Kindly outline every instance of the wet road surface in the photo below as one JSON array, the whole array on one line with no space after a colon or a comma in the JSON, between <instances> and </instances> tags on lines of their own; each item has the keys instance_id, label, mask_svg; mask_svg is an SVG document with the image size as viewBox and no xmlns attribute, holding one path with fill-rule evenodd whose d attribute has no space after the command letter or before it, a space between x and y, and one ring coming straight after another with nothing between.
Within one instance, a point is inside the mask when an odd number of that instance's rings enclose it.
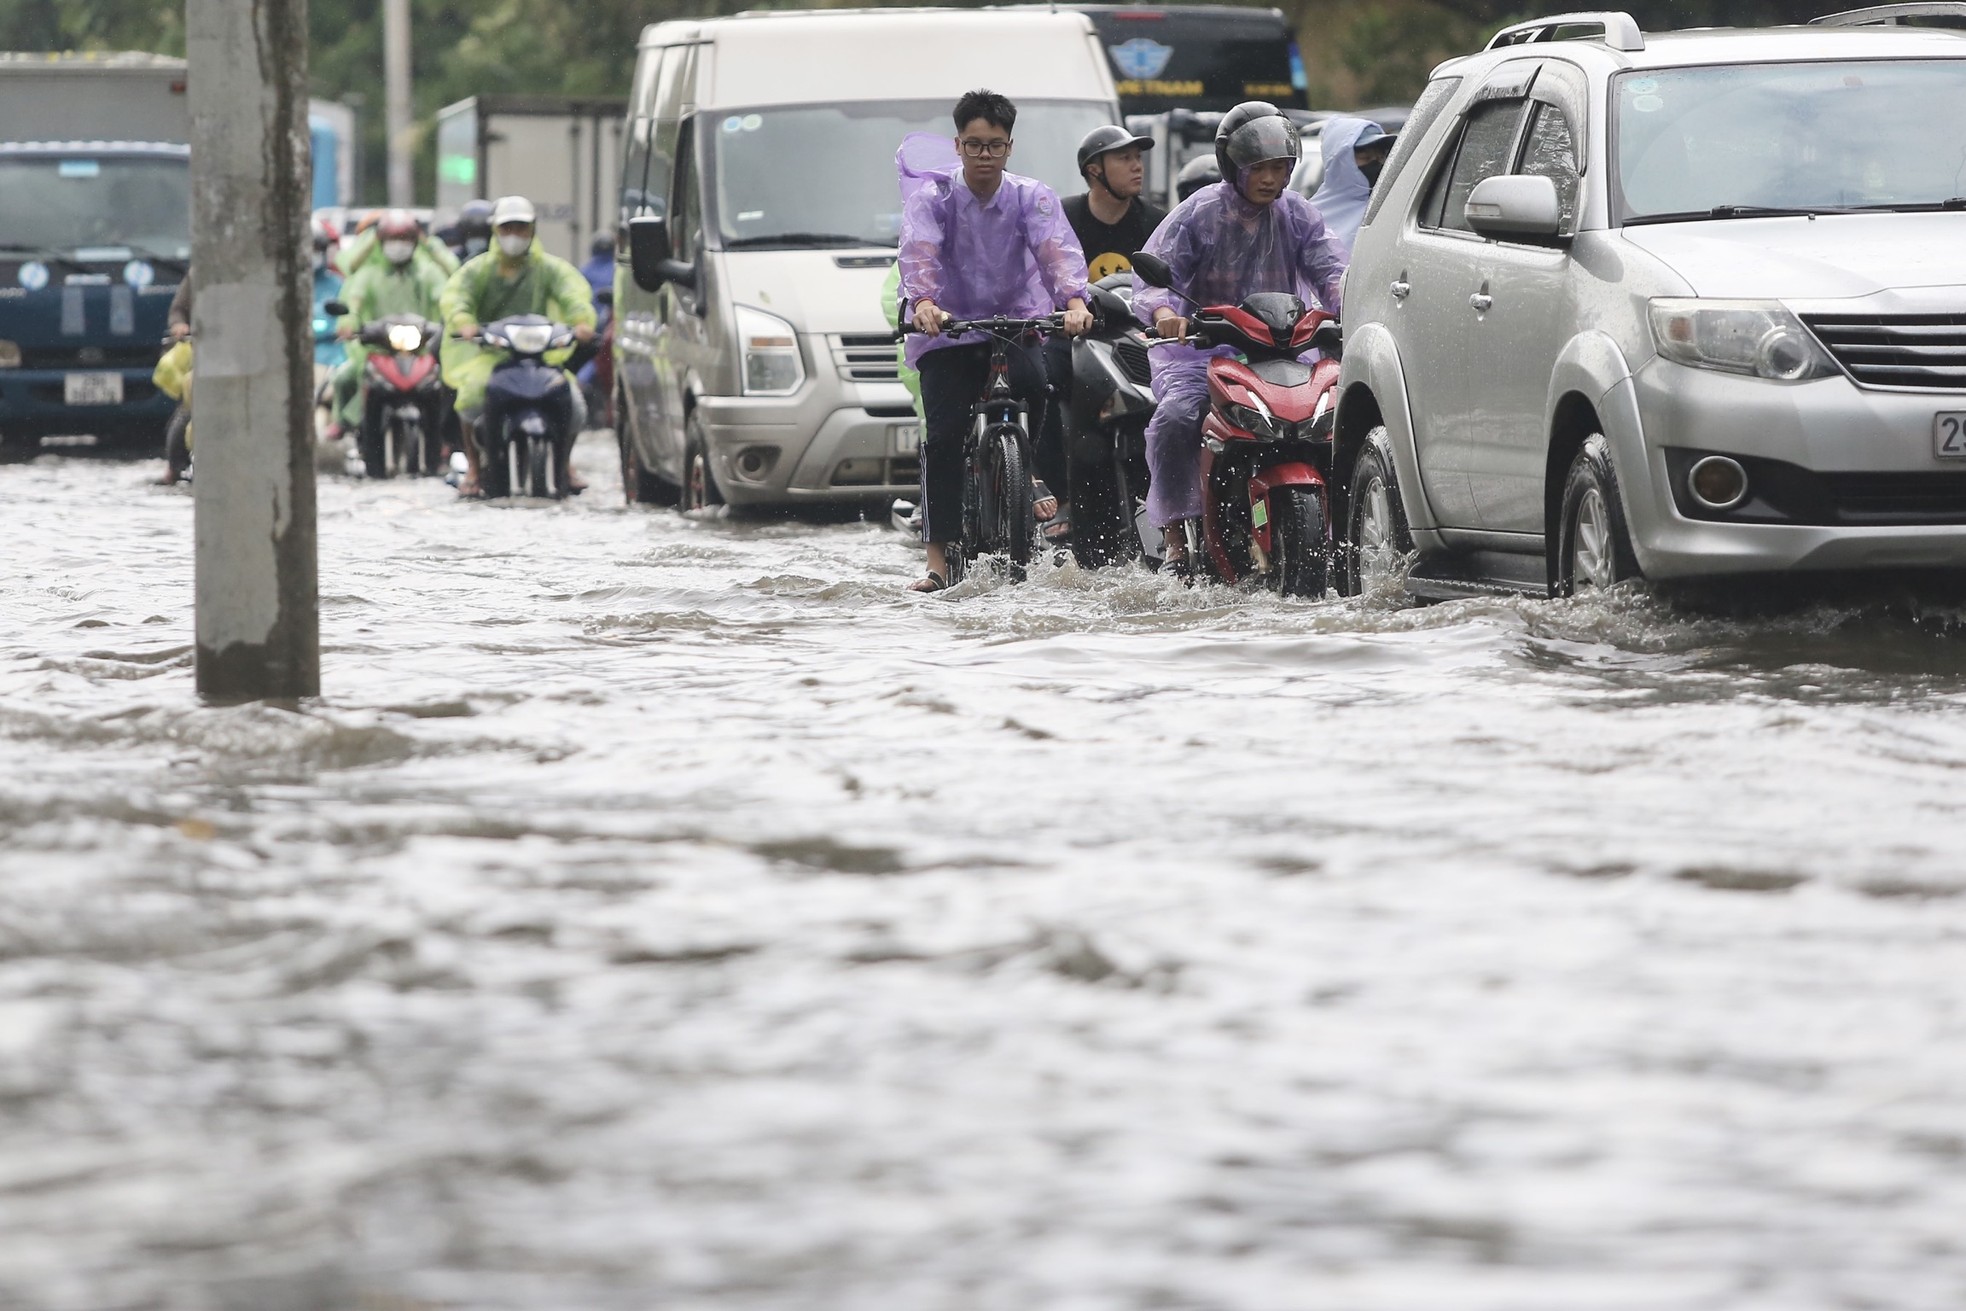
<instances>
[{"instance_id":1,"label":"wet road surface","mask_svg":"<svg viewBox=\"0 0 1966 1311\"><path fill-rule=\"evenodd\" d=\"M1966 648L1951 610L1828 602L1748 620L1694 615L1642 595L1410 607L1384 597L1310 604L1063 567L934 599L902 594L921 557L880 526L701 521L622 506L609 443L581 447L593 491L564 507L461 505L439 484L322 483L323 699L300 708L200 706L192 693L190 492L147 487L155 466L51 455L0 474L0 1306L12 1308L631 1308L868 1311L1934 1309L1966 1305Z\"/></svg>"}]
</instances>

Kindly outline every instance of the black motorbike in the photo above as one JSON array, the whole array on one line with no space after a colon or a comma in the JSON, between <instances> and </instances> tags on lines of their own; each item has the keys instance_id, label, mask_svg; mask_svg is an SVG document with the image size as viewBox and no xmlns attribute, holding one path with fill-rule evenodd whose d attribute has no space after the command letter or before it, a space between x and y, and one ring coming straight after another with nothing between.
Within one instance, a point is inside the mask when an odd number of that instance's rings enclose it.
<instances>
[{"instance_id":1,"label":"black motorbike","mask_svg":"<svg viewBox=\"0 0 1966 1311\"><path fill-rule=\"evenodd\" d=\"M498 320L481 329L481 345L507 350L509 356L496 366L487 385L488 414L495 408L502 412L502 422L496 430L487 422L480 432L481 486L485 498L496 499L518 494L558 500L568 494L561 473L575 436L569 429L573 405L563 390L572 386L564 370L545 361L545 354L574 345L574 329L535 314Z\"/></svg>"},{"instance_id":2,"label":"black motorbike","mask_svg":"<svg viewBox=\"0 0 1966 1311\"><path fill-rule=\"evenodd\" d=\"M1149 481L1144 432L1154 410L1148 340L1131 307L1134 280L1129 272L1104 277L1089 290L1089 306L1095 318L1092 330L1073 342L1071 403L1065 431L1070 464L1074 552L1080 567L1091 568L1145 558L1156 562L1162 550L1160 534L1147 527L1146 502Z\"/></svg>"}]
</instances>

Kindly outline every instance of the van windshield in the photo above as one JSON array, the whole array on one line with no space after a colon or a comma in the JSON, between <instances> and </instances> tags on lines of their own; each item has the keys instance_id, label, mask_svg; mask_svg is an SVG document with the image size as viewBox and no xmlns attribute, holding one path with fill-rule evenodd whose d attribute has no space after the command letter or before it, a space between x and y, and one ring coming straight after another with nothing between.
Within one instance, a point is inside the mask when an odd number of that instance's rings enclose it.
<instances>
[{"instance_id":1,"label":"van windshield","mask_svg":"<svg viewBox=\"0 0 1966 1311\"><path fill-rule=\"evenodd\" d=\"M9 247L51 249L60 252L133 249L154 258L185 259L190 255L189 164L183 159L94 157L79 155L0 158L0 242Z\"/></svg>"},{"instance_id":2,"label":"van windshield","mask_svg":"<svg viewBox=\"0 0 1966 1311\"><path fill-rule=\"evenodd\" d=\"M1966 193L1966 60L1846 61L1635 70L1618 77L1614 126L1621 200L1620 222L1632 223L1754 216L1759 213L1948 208Z\"/></svg>"},{"instance_id":3,"label":"van windshield","mask_svg":"<svg viewBox=\"0 0 1966 1311\"><path fill-rule=\"evenodd\" d=\"M703 140L713 182L714 222L728 246L759 248L810 246L897 246L901 217L895 154L903 139L914 131L954 136L949 102L907 101L721 110L705 117ZM1110 107L1094 102L1032 102L1020 103L1009 170L1038 178L1065 196L1083 189L1075 170L1076 145L1087 132L1109 120Z\"/></svg>"}]
</instances>

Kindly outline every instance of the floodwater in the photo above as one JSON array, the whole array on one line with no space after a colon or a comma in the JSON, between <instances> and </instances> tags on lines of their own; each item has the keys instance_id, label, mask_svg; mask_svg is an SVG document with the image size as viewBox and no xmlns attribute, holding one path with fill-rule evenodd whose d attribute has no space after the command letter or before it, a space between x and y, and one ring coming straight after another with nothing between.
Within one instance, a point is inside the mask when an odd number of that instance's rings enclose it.
<instances>
[{"instance_id":1,"label":"floodwater","mask_svg":"<svg viewBox=\"0 0 1966 1311\"><path fill-rule=\"evenodd\" d=\"M589 495L562 507L460 505L442 485L323 482L320 525L325 696L298 708L200 706L192 690L190 493L146 486L156 466L50 455L0 474L0 1307L252 1311L450 1307L697 1311L1668 1311L1966 1307L1966 642L1957 611L1901 599L1813 604L1748 619L1696 615L1638 593L1570 603L1298 601L1062 567L933 599L902 594L920 558L884 527L688 520L621 505L609 443L588 441Z\"/></svg>"}]
</instances>

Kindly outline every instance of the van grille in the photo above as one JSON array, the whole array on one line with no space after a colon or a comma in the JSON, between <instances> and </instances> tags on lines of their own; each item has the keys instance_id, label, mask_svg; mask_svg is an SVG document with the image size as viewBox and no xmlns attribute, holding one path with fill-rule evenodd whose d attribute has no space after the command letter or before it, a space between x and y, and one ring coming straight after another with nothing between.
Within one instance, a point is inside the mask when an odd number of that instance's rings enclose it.
<instances>
[{"instance_id":1,"label":"van grille","mask_svg":"<svg viewBox=\"0 0 1966 1311\"><path fill-rule=\"evenodd\" d=\"M899 379L896 338L893 334L849 334L833 336L831 340L836 368L840 376L854 381L891 382Z\"/></svg>"},{"instance_id":2,"label":"van grille","mask_svg":"<svg viewBox=\"0 0 1966 1311\"><path fill-rule=\"evenodd\" d=\"M1805 322L1834 357L1858 382L1867 386L1932 390L1966 390L1966 313L1893 316L1807 316Z\"/></svg>"}]
</instances>

